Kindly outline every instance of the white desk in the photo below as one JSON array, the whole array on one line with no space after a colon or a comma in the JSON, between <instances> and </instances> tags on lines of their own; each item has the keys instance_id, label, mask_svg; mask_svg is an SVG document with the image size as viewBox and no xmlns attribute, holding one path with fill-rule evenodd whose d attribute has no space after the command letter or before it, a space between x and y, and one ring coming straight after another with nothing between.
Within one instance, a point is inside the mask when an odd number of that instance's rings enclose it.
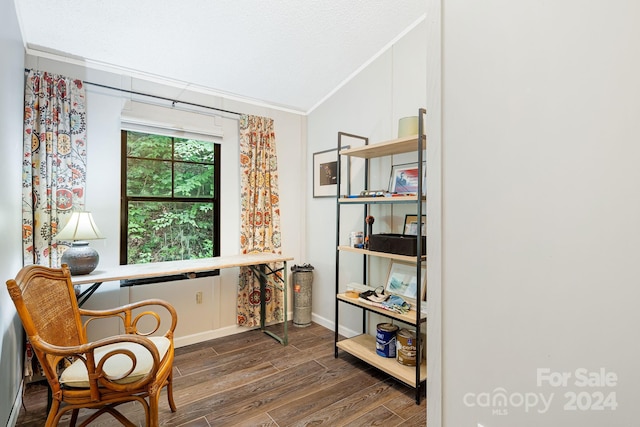
<instances>
[{"instance_id":1,"label":"white desk","mask_svg":"<svg viewBox=\"0 0 640 427\"><path fill-rule=\"evenodd\" d=\"M256 253L198 259L172 261L132 265L122 265L98 269L88 275L72 276L73 285L91 284L91 286L80 293L78 297L79 305L83 304L98 288L104 282L166 276L183 274L188 277L190 273L194 273L236 267L249 267L260 280L261 300L261 317L260 322L261 330L285 345L288 343L287 324L288 309L287 304L287 262L294 258L270 253ZM267 284L267 279L271 274L274 278L275 286L284 292L284 336L280 337L265 329L265 291ZM268 265L275 263L284 263L282 268L273 269Z\"/></svg>"}]
</instances>

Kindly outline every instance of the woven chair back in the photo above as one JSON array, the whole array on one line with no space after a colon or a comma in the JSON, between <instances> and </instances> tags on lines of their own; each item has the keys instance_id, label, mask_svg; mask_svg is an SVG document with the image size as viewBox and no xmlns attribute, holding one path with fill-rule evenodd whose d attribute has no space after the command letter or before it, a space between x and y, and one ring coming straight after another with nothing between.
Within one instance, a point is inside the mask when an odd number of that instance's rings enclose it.
<instances>
[{"instance_id":1,"label":"woven chair back","mask_svg":"<svg viewBox=\"0 0 640 427\"><path fill-rule=\"evenodd\" d=\"M61 271L44 267L33 265L23 269L14 280L8 282L9 289L28 336L33 337L38 336L41 340L53 345L62 346L72 346L81 344L86 342L82 329L75 292L65 265Z\"/></svg>"}]
</instances>

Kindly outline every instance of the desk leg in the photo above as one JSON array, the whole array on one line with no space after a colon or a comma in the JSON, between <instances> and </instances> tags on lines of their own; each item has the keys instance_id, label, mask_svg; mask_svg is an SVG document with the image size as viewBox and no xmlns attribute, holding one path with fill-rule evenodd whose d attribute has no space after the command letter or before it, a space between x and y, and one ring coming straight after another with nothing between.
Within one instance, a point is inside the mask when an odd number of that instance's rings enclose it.
<instances>
[{"instance_id":1,"label":"desk leg","mask_svg":"<svg viewBox=\"0 0 640 427\"><path fill-rule=\"evenodd\" d=\"M284 305L284 339L283 346L288 344L288 294L287 290L288 288L287 278L288 272L287 267L287 263L285 260L283 263L283 277L282 281L283 283Z\"/></svg>"},{"instance_id":2,"label":"desk leg","mask_svg":"<svg viewBox=\"0 0 640 427\"><path fill-rule=\"evenodd\" d=\"M77 296L78 302L78 306L82 308L83 305L93 294L100 286L103 282L96 282L90 286Z\"/></svg>"},{"instance_id":3,"label":"desk leg","mask_svg":"<svg viewBox=\"0 0 640 427\"><path fill-rule=\"evenodd\" d=\"M261 304L260 321L260 327L263 332L269 335L284 345L288 345L288 310L287 277L287 262L284 260L282 269L273 270L265 264L260 264L259 267L248 266L259 279L260 283ZM273 275L274 281L274 288L283 290L284 298L284 336L281 337L266 329L266 301L265 297L267 284L268 275ZM276 274L282 270L282 279ZM281 288L278 283L283 283ZM269 268L269 272L267 272L267 268Z\"/></svg>"},{"instance_id":4,"label":"desk leg","mask_svg":"<svg viewBox=\"0 0 640 427\"><path fill-rule=\"evenodd\" d=\"M262 331L266 330L265 329L266 317L266 297L265 299L266 291L266 283L267 279L265 271L265 265L263 264L259 266L260 286L260 326Z\"/></svg>"}]
</instances>

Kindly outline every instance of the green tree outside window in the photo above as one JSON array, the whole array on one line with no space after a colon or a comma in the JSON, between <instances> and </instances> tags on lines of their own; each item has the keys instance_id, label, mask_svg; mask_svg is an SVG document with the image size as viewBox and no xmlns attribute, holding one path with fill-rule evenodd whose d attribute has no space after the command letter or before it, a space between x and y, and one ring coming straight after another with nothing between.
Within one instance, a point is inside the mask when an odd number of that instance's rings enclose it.
<instances>
[{"instance_id":1,"label":"green tree outside window","mask_svg":"<svg viewBox=\"0 0 640 427\"><path fill-rule=\"evenodd\" d=\"M123 195L121 241L121 263L131 264L210 257L219 255L219 240L217 231L219 227L219 200L220 176L217 163L221 146L212 142L179 138L122 130L123 158Z\"/></svg>"}]
</instances>

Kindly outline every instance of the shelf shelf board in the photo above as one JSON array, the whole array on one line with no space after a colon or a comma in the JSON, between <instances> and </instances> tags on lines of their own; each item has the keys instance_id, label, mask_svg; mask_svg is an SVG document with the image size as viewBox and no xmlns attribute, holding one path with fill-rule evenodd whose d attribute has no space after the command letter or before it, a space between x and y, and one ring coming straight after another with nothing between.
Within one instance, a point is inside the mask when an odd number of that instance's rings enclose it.
<instances>
[{"instance_id":1,"label":"shelf shelf board","mask_svg":"<svg viewBox=\"0 0 640 427\"><path fill-rule=\"evenodd\" d=\"M417 151L418 147L418 135L413 135L405 137L369 145L340 150L340 154L367 159L391 155ZM426 149L426 142L423 148Z\"/></svg>"},{"instance_id":2,"label":"shelf shelf board","mask_svg":"<svg viewBox=\"0 0 640 427\"><path fill-rule=\"evenodd\" d=\"M413 387L417 387L416 380L416 367L403 365L397 362L395 358L387 358L380 356L376 353L376 338L367 334L363 334L349 339L345 339L337 342L337 347L363 360L373 366L386 372L401 381ZM420 382L426 381L427 373L426 364L423 360L420 366Z\"/></svg>"},{"instance_id":3,"label":"shelf shelf board","mask_svg":"<svg viewBox=\"0 0 640 427\"><path fill-rule=\"evenodd\" d=\"M339 203L344 204L361 204L365 203L370 204L385 204L408 203L414 203L418 201L418 197L415 195L399 195L401 196L385 197L340 197L338 200ZM425 202L426 198L424 195L421 199Z\"/></svg>"},{"instance_id":4,"label":"shelf shelf board","mask_svg":"<svg viewBox=\"0 0 640 427\"><path fill-rule=\"evenodd\" d=\"M417 319L417 313L414 309L405 314L398 313L365 303L358 298L349 297L343 293L337 294L337 298L342 301L368 310L403 322L415 326L418 324ZM420 323L427 321L427 313L421 313L420 318ZM426 302L422 300L421 305L426 304Z\"/></svg>"},{"instance_id":5,"label":"shelf shelf board","mask_svg":"<svg viewBox=\"0 0 640 427\"><path fill-rule=\"evenodd\" d=\"M342 246L338 246L338 251L352 252L360 254L379 257L383 258L387 258L409 262L416 263L416 256L409 256L383 252L373 251L357 248L349 246ZM426 255L422 255L421 258L423 262L426 261Z\"/></svg>"}]
</instances>

